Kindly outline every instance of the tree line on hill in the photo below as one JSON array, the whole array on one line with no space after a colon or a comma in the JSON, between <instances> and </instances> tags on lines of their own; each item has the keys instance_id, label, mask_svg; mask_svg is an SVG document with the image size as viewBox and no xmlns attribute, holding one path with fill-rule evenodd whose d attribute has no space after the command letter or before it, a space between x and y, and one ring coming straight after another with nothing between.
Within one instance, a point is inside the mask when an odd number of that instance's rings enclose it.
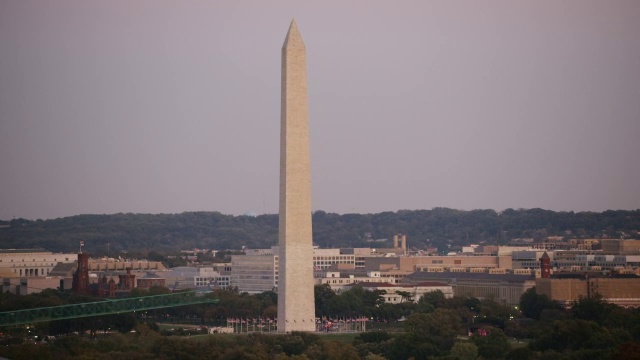
<instances>
[{"instance_id":1,"label":"tree line on hill","mask_svg":"<svg viewBox=\"0 0 640 360\"><path fill-rule=\"evenodd\" d=\"M540 209L509 209L499 212L492 210L475 210L467 211L444 208L435 208L431 210L405 210L372 214L340 214L317 211L313 213L313 242L322 248L341 247L390 247L393 234L407 234L409 246L415 248L436 247L443 252L451 248L472 243L505 244L513 238L531 238L538 240L551 236L579 238L639 238L640 222L640 210L624 210L597 212L558 212ZM166 252L197 248L216 249L267 248L278 243L278 215L240 216L225 215L218 212L185 212L178 214L140 214L82 215L46 220L15 219L8 221L0 221L0 240L4 248L42 248L57 252L73 252L77 250L79 241L84 241L85 249L93 254L108 255L119 254L126 251L143 252L151 250Z\"/></svg>"},{"instance_id":2,"label":"tree line on hill","mask_svg":"<svg viewBox=\"0 0 640 360\"><path fill-rule=\"evenodd\" d=\"M415 303L407 301L397 304L385 304L380 293L357 287L337 294L326 286L317 286L315 293L317 318L368 317L368 331L338 340L312 333L294 333L283 335L257 333L232 336L223 334L197 337L184 337L190 333L183 329L160 329L157 320L180 324L190 319L199 324L224 324L229 317L249 318L275 316L277 297L273 292L251 295L231 290L217 290L207 295L220 299L216 305L197 305L149 311L143 313L57 321L7 329L0 336L0 355L12 359L218 359L363 359L367 360L396 359L470 360L479 359L539 360L572 359L636 359L640 351L640 309L627 309L608 303L597 295L575 301L570 309L563 309L533 288L523 294L518 308L503 305L493 300L458 296L448 299L439 291L426 294ZM22 297L10 294L0 294L0 311L91 300L51 290ZM138 296L151 295L169 291L160 287L131 294Z\"/></svg>"}]
</instances>

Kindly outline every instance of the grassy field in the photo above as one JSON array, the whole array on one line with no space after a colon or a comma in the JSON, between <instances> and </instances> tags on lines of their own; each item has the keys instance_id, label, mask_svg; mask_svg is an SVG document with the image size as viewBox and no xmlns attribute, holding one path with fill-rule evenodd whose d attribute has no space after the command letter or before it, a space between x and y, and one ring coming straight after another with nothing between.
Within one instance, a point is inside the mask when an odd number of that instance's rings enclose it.
<instances>
[{"instance_id":1,"label":"grassy field","mask_svg":"<svg viewBox=\"0 0 640 360\"><path fill-rule=\"evenodd\" d=\"M404 331L403 326L404 322L367 322L366 327L366 331L386 331L391 333L400 332Z\"/></svg>"}]
</instances>

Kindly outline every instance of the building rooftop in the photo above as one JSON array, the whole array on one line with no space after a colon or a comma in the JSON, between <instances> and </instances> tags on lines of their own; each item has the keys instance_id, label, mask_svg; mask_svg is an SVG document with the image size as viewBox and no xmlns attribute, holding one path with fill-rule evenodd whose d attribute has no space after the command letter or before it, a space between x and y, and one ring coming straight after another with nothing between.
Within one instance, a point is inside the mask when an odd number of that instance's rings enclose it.
<instances>
[{"instance_id":1,"label":"building rooftop","mask_svg":"<svg viewBox=\"0 0 640 360\"><path fill-rule=\"evenodd\" d=\"M640 278L640 276L633 274L620 274L613 272L608 274L604 274L599 271L581 271L579 272L557 272L551 275L550 278L557 279L577 279L596 278Z\"/></svg>"},{"instance_id":2,"label":"building rooftop","mask_svg":"<svg viewBox=\"0 0 640 360\"><path fill-rule=\"evenodd\" d=\"M77 267L77 262L69 263L64 263L58 262L54 267L49 273L48 275L51 276L72 276L75 271L76 271Z\"/></svg>"},{"instance_id":3,"label":"building rooftop","mask_svg":"<svg viewBox=\"0 0 640 360\"><path fill-rule=\"evenodd\" d=\"M31 249L0 249L0 254L25 253L50 253L52 252L42 248L33 248Z\"/></svg>"},{"instance_id":4,"label":"building rooftop","mask_svg":"<svg viewBox=\"0 0 640 360\"><path fill-rule=\"evenodd\" d=\"M427 287L429 286L433 287L440 286L448 286L448 284L441 282L422 282L414 284L393 284L386 282L379 283L373 282L359 282L357 283L353 283L345 285L345 287L351 287L360 286L364 288L376 288L391 287L395 288L400 287L409 288L413 288L417 286Z\"/></svg>"},{"instance_id":5,"label":"building rooftop","mask_svg":"<svg viewBox=\"0 0 640 360\"><path fill-rule=\"evenodd\" d=\"M163 277L159 276L155 273L148 273L143 276L139 278L142 279L164 279Z\"/></svg>"},{"instance_id":6,"label":"building rooftop","mask_svg":"<svg viewBox=\"0 0 640 360\"><path fill-rule=\"evenodd\" d=\"M536 276L532 275L502 274L479 273L463 272L415 272L407 276L401 282L409 282L413 283L418 282L422 282L432 280L441 280L447 282L453 279L476 280L491 280L513 282L522 282L528 280L534 280Z\"/></svg>"}]
</instances>

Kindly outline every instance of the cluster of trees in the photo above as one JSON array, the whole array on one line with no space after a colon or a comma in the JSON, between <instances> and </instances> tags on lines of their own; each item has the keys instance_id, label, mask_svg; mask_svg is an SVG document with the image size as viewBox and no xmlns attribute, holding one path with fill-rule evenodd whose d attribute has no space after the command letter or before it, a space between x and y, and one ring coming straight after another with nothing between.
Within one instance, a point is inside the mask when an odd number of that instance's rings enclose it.
<instances>
[{"instance_id":1,"label":"cluster of trees","mask_svg":"<svg viewBox=\"0 0 640 360\"><path fill-rule=\"evenodd\" d=\"M368 241L378 239L390 239L394 234L403 233L409 235L411 247L435 246L444 251L450 246L466 245L470 242L504 243L513 238L528 237L539 239L553 235L583 237L619 237L623 235L638 238L637 230L640 226L640 210L627 211L583 212L557 212L540 209L508 209L504 211L482 210L463 211L445 208L436 208L429 210L386 212L375 214L339 214L316 211L313 215L313 237L316 244L322 247L364 247L372 245ZM217 212L187 212L179 214L137 214L83 215L47 220L36 220L16 219L9 221L0 221L0 225L11 225L0 229L0 240L4 247L15 248L41 247L53 251L75 251L80 240L85 241L86 249L95 254L117 255L124 251L145 251L154 250L164 252L192 248L239 249L243 246L250 248L264 248L277 244L278 224L278 215L242 216L225 215Z\"/></svg>"},{"instance_id":2,"label":"cluster of trees","mask_svg":"<svg viewBox=\"0 0 640 360\"><path fill-rule=\"evenodd\" d=\"M338 341L327 340L320 336L308 333L296 333L275 336L256 333L243 336L215 335L196 338L166 337L144 325L138 325L134 333L116 334L90 341L80 336L69 336L60 338L49 345L20 344L0 348L0 355L17 360L24 360L40 359L44 360L89 359L103 360L120 359L142 360L161 359L197 360L204 359L218 360L253 359L257 360L314 359L332 359L357 360L362 359L351 344Z\"/></svg>"},{"instance_id":3,"label":"cluster of trees","mask_svg":"<svg viewBox=\"0 0 640 360\"><path fill-rule=\"evenodd\" d=\"M545 358L556 359L636 359L640 348L640 309L626 309L606 302L598 295L588 298L583 298L573 303L570 310L563 309L543 295L536 294L534 287L523 294L520 304L523 313L535 320L526 330L525 335L533 339L526 350L522 350L522 354L527 353L531 359L534 353L544 354Z\"/></svg>"},{"instance_id":4,"label":"cluster of trees","mask_svg":"<svg viewBox=\"0 0 640 360\"><path fill-rule=\"evenodd\" d=\"M29 328L17 327L5 332L0 356L15 359L72 359L77 358L110 359L121 358L138 359L411 359L470 360L475 359L517 359L522 360L559 359L635 359L640 349L640 309L626 309L608 303L597 296L576 301L568 311L532 289L523 294L519 309L500 304L492 300L461 297L446 298L438 291L426 294L416 303L408 302L392 305L382 302L381 293L365 290L359 287L337 294L325 286L317 286L315 291L317 316L336 317L365 316L372 320L367 324L370 331L336 341L332 338L306 333L279 335L252 334L239 336L213 335L198 337L164 336L154 321L210 323L225 324L227 318L275 317L277 297L272 291L254 295L221 289L210 295L221 299L215 306L199 305L150 311L144 314L115 316L54 322ZM20 297L4 293L0 299L0 312L28 307L49 306L88 300L69 294L48 290L43 293ZM33 338L63 334L47 344L33 344ZM133 295L157 294L168 291L160 287L138 292ZM95 336L101 330L119 331L115 334Z\"/></svg>"}]
</instances>

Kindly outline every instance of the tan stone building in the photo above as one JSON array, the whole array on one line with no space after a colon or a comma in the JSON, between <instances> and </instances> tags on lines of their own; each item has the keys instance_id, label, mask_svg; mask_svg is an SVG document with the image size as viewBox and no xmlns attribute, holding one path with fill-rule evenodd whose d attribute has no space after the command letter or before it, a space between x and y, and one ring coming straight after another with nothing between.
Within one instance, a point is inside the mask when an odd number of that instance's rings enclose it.
<instances>
[{"instance_id":1,"label":"tan stone building","mask_svg":"<svg viewBox=\"0 0 640 360\"><path fill-rule=\"evenodd\" d=\"M159 261L135 260L123 260L111 258L90 258L88 262L89 271L125 271L129 269L140 271L164 271L168 269Z\"/></svg>"},{"instance_id":2,"label":"tan stone building","mask_svg":"<svg viewBox=\"0 0 640 360\"><path fill-rule=\"evenodd\" d=\"M353 284L365 284L369 283L376 284L380 284L385 283L394 285L400 283L400 279L386 277L382 277L382 273L378 271L368 272L365 274L347 273L343 273L336 271L328 271L324 272L317 272L315 278L315 285L329 285L333 291L339 292L343 290L344 288Z\"/></svg>"},{"instance_id":3,"label":"tan stone building","mask_svg":"<svg viewBox=\"0 0 640 360\"><path fill-rule=\"evenodd\" d=\"M612 239L602 239L601 241L603 253L608 254L618 254L622 255L629 254L640 254L640 240L634 240Z\"/></svg>"},{"instance_id":4,"label":"tan stone building","mask_svg":"<svg viewBox=\"0 0 640 360\"><path fill-rule=\"evenodd\" d=\"M356 255L345 253L340 249L323 249L315 248L313 251L313 259L314 271L332 269L355 269L355 265Z\"/></svg>"},{"instance_id":5,"label":"tan stone building","mask_svg":"<svg viewBox=\"0 0 640 360\"><path fill-rule=\"evenodd\" d=\"M36 277L47 276L52 269L60 262L65 263L74 263L77 259L77 254L69 253L55 253L42 249L2 249L0 252L0 268L5 273L13 273L13 276L22 277Z\"/></svg>"},{"instance_id":6,"label":"tan stone building","mask_svg":"<svg viewBox=\"0 0 640 360\"><path fill-rule=\"evenodd\" d=\"M394 269L410 272L419 271L432 271L436 272L443 271L447 271L452 268L470 269L475 268L489 269L496 268L511 268L511 256L500 256L482 255L478 256L466 255L454 255L452 256L422 256L400 257L376 257L372 256L364 258L365 268L368 271L377 270L382 271Z\"/></svg>"},{"instance_id":7,"label":"tan stone building","mask_svg":"<svg viewBox=\"0 0 640 360\"><path fill-rule=\"evenodd\" d=\"M576 274L572 277L553 277L545 279L536 279L536 292L547 296L551 299L566 305L581 298L599 294L607 301L611 303L623 306L632 306L636 307L640 306L640 277L626 278L604 277L590 277Z\"/></svg>"},{"instance_id":8,"label":"tan stone building","mask_svg":"<svg viewBox=\"0 0 640 360\"><path fill-rule=\"evenodd\" d=\"M9 292L18 295L26 295L35 293L39 293L47 289L59 289L64 288L64 279L60 277L23 277L21 278L7 278L3 279L2 288L2 292ZM71 285L69 281L67 285Z\"/></svg>"}]
</instances>

